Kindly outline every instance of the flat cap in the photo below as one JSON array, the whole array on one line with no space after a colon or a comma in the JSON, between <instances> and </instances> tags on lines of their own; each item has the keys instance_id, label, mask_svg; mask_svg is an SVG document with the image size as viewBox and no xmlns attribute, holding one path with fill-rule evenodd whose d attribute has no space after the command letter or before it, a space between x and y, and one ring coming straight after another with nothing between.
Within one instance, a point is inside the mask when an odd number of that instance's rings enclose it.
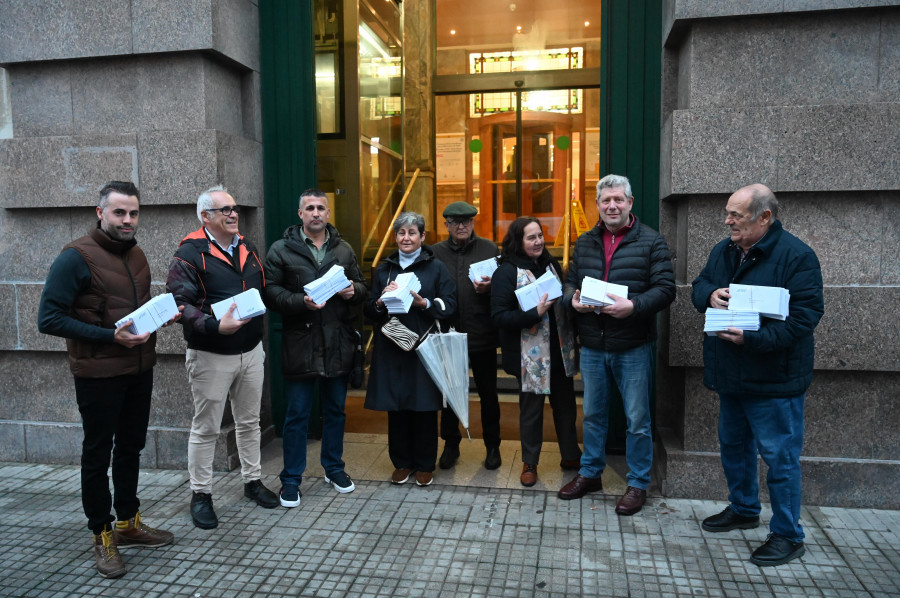
<instances>
[{"instance_id":1,"label":"flat cap","mask_svg":"<svg viewBox=\"0 0 900 598\"><path fill-rule=\"evenodd\" d=\"M453 218L451 217L460 218L467 218L474 217L478 212L474 206L464 201L457 201L449 204L444 210L443 215L446 218Z\"/></svg>"}]
</instances>

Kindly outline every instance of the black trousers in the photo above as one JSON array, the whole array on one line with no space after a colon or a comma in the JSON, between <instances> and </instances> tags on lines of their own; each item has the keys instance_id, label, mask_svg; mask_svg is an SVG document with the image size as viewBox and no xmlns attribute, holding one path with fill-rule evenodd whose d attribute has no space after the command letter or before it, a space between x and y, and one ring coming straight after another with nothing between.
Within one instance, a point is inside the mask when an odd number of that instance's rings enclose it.
<instances>
[{"instance_id":1,"label":"black trousers","mask_svg":"<svg viewBox=\"0 0 900 598\"><path fill-rule=\"evenodd\" d=\"M437 459L438 437L438 411L393 411L388 413L388 429L389 455L393 465L397 469L410 469L414 471L430 472L434 471Z\"/></svg>"},{"instance_id":2,"label":"black trousers","mask_svg":"<svg viewBox=\"0 0 900 598\"><path fill-rule=\"evenodd\" d=\"M88 520L88 526L95 535L115 519L127 520L135 516L140 504L137 495L140 454L145 445L149 418L153 380L153 369L141 374L96 379L75 377L76 398L82 419L84 435L81 460L81 484L83 508ZM114 499L110 492L108 474L111 456ZM114 506L116 514L115 518L110 514Z\"/></svg>"},{"instance_id":3,"label":"black trousers","mask_svg":"<svg viewBox=\"0 0 900 598\"><path fill-rule=\"evenodd\" d=\"M577 419L577 407L575 397L573 379L566 376L561 356L558 350L552 350L551 355L550 403L562 460L580 460L581 452L577 439L576 423ZM543 439L543 411L546 395L529 392L520 392L519 402L520 410L520 433L523 463L538 465Z\"/></svg>"},{"instance_id":4,"label":"black trousers","mask_svg":"<svg viewBox=\"0 0 900 598\"><path fill-rule=\"evenodd\" d=\"M500 409L497 390L497 372L496 349L469 352L469 363L480 400L482 431L485 448L495 448L500 446ZM441 415L440 435L446 444L458 446L462 438L459 426L459 420L453 411L448 407L442 410Z\"/></svg>"}]
</instances>

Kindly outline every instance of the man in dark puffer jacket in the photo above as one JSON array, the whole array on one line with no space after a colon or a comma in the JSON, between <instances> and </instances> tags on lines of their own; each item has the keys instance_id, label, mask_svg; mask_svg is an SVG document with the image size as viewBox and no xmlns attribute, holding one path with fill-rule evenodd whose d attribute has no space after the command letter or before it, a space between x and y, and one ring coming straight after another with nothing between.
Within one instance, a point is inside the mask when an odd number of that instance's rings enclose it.
<instances>
[{"instance_id":1,"label":"man in dark puffer jacket","mask_svg":"<svg viewBox=\"0 0 900 598\"><path fill-rule=\"evenodd\" d=\"M306 465L306 449L309 418L317 384L321 403L323 420L321 458L326 480L340 493L350 493L356 488L346 471L342 458L348 374L352 367L357 340L353 323L367 295L367 290L353 250L328 221L330 213L327 196L319 189L309 189L301 193L298 212L302 224L289 227L282 238L271 246L265 262L267 305L283 316L282 366L287 404L283 433L284 467L280 475L282 483L279 502L286 508L297 507L301 501L299 488ZM334 265L342 266L351 284L323 303L318 305L304 292L303 287L321 277Z\"/></svg>"},{"instance_id":2,"label":"man in dark puffer jacket","mask_svg":"<svg viewBox=\"0 0 900 598\"><path fill-rule=\"evenodd\" d=\"M785 230L777 219L778 202L770 189L757 183L740 189L727 200L725 222L732 234L713 248L706 265L693 284L692 300L697 310L728 309L730 283L787 288L790 294L789 315L784 321L763 317L759 331L743 331L733 327L714 336L704 336L704 385L720 394L719 431L721 460L729 489L729 505L725 510L702 521L703 529L714 533L759 526L760 503L758 494L757 451L768 465L767 484L773 512L768 540L751 555L751 562L760 566L777 566L804 555L803 532L800 522L801 498L800 454L803 446L805 393L812 380L814 348L813 332L824 312L823 284L819 261L811 248Z\"/></svg>"},{"instance_id":3,"label":"man in dark puffer jacket","mask_svg":"<svg viewBox=\"0 0 900 598\"><path fill-rule=\"evenodd\" d=\"M561 499L577 499L589 492L602 490L601 475L606 465L605 450L607 437L610 393L614 385L618 386L623 399L627 422L626 457L628 468L626 494L617 502L616 513L631 516L642 508L650 481L653 450L650 405L654 340L656 336L655 316L675 299L675 284L667 243L658 232L639 222L631 212L634 200L628 178L609 174L597 183L597 200L600 222L577 240L572 264L567 275L563 301L577 312L576 321L581 347L581 370L584 383L583 426L584 450L578 475L558 492ZM581 303L581 287L586 276L628 287L628 297L609 296L615 303L595 308Z\"/></svg>"}]
</instances>

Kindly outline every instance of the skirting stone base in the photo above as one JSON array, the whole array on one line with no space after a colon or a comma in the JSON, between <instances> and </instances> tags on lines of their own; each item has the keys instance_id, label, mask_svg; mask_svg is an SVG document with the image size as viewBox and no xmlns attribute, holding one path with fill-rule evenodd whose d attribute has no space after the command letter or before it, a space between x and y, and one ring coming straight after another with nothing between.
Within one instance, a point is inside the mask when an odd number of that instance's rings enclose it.
<instances>
[{"instance_id":1,"label":"skirting stone base","mask_svg":"<svg viewBox=\"0 0 900 598\"><path fill-rule=\"evenodd\" d=\"M21 421L0 421L0 461L47 463L77 465L80 461L83 432L80 423L19 422ZM141 463L143 468L187 469L187 449L189 430L173 428L152 428L148 430L146 446L141 455ZM232 424L222 428L217 443L213 466L215 471L230 471L240 466ZM270 425L262 430L262 447L275 439L275 427Z\"/></svg>"},{"instance_id":2,"label":"skirting stone base","mask_svg":"<svg viewBox=\"0 0 900 598\"><path fill-rule=\"evenodd\" d=\"M890 460L868 460L812 457L801 457L803 476L803 504L810 505L857 508L900 509L900 461ZM668 497L719 500L727 500L727 488L718 453L686 451L677 448L673 438L662 433L659 444L662 451L660 462L661 486L663 495ZM767 467L760 459L760 497L763 502L768 500L765 478Z\"/></svg>"}]
</instances>

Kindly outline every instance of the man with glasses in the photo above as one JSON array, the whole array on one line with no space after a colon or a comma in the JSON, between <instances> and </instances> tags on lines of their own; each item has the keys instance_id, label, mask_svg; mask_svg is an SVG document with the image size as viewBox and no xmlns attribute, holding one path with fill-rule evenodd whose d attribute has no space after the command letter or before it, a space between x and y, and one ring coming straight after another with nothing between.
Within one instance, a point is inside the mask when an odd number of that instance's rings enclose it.
<instances>
[{"instance_id":1,"label":"man with glasses","mask_svg":"<svg viewBox=\"0 0 900 598\"><path fill-rule=\"evenodd\" d=\"M496 351L499 344L498 332L490 315L490 299L491 279L484 276L473 282L469 277L469 266L474 263L496 257L498 253L496 244L474 234L474 219L478 210L467 202L459 201L448 205L443 213L449 238L433 246L435 256L446 265L457 284L458 310L449 322L455 329L468 335L469 362L480 400L483 437L486 449L485 469L495 470L501 465L500 444L500 411L497 392L497 364ZM439 462L440 469L448 469L454 466L460 455L459 446L462 438L458 419L450 408L444 408L441 417L440 434L445 443Z\"/></svg>"},{"instance_id":2,"label":"man with glasses","mask_svg":"<svg viewBox=\"0 0 900 598\"><path fill-rule=\"evenodd\" d=\"M772 511L769 537L749 558L757 566L778 566L804 555L804 534L801 524L801 473L800 458L804 437L804 397L812 380L814 360L814 330L824 312L823 282L819 261L813 250L783 228L777 217L779 205L773 191L759 183L738 189L728 200L723 220L731 235L713 247L705 267L692 284L692 301L697 310L728 309L731 283L785 288L790 292L788 317L783 320L762 317L758 331L745 331L733 327L704 338L704 385L719 394L719 435L721 459L729 491L729 505L721 512L704 519L701 528L711 533L759 527L758 453L768 466L767 484Z\"/></svg>"},{"instance_id":3,"label":"man with glasses","mask_svg":"<svg viewBox=\"0 0 900 598\"><path fill-rule=\"evenodd\" d=\"M241 320L235 318L235 304L218 320L211 312L211 305L253 288L263 292L265 282L262 264L252 243L240 235L238 230L239 208L224 186L216 186L200 194L197 203L197 214L202 226L182 240L170 265L167 286L179 306L185 306L181 322L187 344L186 367L194 401L194 413L188 445L188 467L192 489L191 513L194 524L203 529L214 529L218 524L212 501L212 470L215 447L220 431L226 400L230 399L245 496L265 508L275 508L279 503L278 498L260 481L260 413L265 354L262 347L263 315Z\"/></svg>"}]
</instances>

